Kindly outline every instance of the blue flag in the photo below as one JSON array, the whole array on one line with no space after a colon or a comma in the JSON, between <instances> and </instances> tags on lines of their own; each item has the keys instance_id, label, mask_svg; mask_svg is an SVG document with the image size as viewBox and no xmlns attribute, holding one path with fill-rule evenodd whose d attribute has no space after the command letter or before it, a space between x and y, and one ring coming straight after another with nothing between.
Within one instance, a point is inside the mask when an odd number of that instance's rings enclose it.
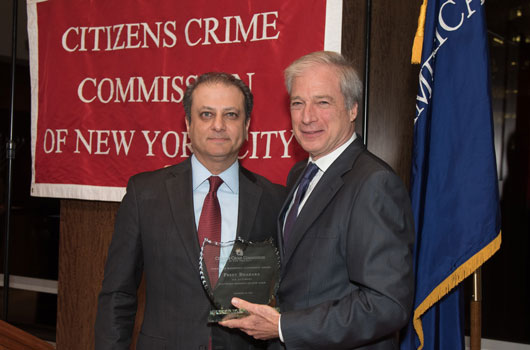
<instances>
[{"instance_id":1,"label":"blue flag","mask_svg":"<svg viewBox=\"0 0 530 350\"><path fill-rule=\"evenodd\" d=\"M463 303L460 283L498 250L501 242L497 176L493 138L493 127L490 92L488 50L485 20L484 0L427 0L424 35L416 110L412 172L411 195L416 227L416 244L414 249L416 288L412 321L402 339L401 349L446 349L455 350L464 349L463 314Z\"/></svg>"}]
</instances>

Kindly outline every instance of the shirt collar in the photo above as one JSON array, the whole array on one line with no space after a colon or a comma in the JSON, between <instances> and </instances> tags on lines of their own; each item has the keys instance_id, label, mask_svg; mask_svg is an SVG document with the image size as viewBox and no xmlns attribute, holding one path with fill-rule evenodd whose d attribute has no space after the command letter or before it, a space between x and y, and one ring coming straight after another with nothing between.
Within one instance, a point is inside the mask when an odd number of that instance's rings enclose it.
<instances>
[{"instance_id":1,"label":"shirt collar","mask_svg":"<svg viewBox=\"0 0 530 350\"><path fill-rule=\"evenodd\" d=\"M336 149L328 154L322 157L315 161L314 162L311 156L310 156L307 163L311 162L315 163L322 172L325 172L332 164L357 137L355 131L349 140L348 140Z\"/></svg>"},{"instance_id":2,"label":"shirt collar","mask_svg":"<svg viewBox=\"0 0 530 350\"><path fill-rule=\"evenodd\" d=\"M218 175L223 180L223 185L220 186L225 188L225 184L229 191L237 195L239 191L239 185L238 187L239 179L239 164L237 159L230 167ZM206 181L207 181L209 177L213 175L193 154L191 158L192 174L192 183L194 191Z\"/></svg>"}]
</instances>

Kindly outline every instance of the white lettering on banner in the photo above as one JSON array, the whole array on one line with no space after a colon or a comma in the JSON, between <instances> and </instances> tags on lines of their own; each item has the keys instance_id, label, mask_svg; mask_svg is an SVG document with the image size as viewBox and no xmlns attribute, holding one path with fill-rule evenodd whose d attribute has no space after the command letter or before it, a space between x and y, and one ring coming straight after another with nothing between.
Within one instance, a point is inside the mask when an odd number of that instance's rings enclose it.
<instances>
[{"instance_id":1,"label":"white lettering on banner","mask_svg":"<svg viewBox=\"0 0 530 350\"><path fill-rule=\"evenodd\" d=\"M179 145L179 137L177 133L173 131L169 131L163 135L162 140L163 151L166 156L172 158L176 157L178 155ZM154 135L151 137L150 135L151 131L147 130L142 130L148 148L146 156L156 156L153 152L153 145L161 132L162 131L154 131ZM182 157L188 157L192 153L191 144L189 141L188 134L187 132L182 132ZM175 138L174 153L169 153L168 148L167 139L170 134ZM188 155L188 151L190 152Z\"/></svg>"},{"instance_id":2,"label":"white lettering on banner","mask_svg":"<svg viewBox=\"0 0 530 350\"><path fill-rule=\"evenodd\" d=\"M94 95L95 96L90 99L88 99L84 97L83 93L85 85L88 82L93 84L94 86L95 87L97 83L96 79L92 78L86 78L79 84L78 89L78 96L81 101L85 103L90 103L96 99L95 93Z\"/></svg>"},{"instance_id":3,"label":"white lettering on banner","mask_svg":"<svg viewBox=\"0 0 530 350\"><path fill-rule=\"evenodd\" d=\"M170 158L174 158L177 156L179 148L179 137L177 133L173 131L169 131L164 134L164 135L162 139L162 147L164 155L165 155ZM169 153L168 146L168 141L167 143L168 136L173 136L175 140L174 141L174 151L173 153Z\"/></svg>"},{"instance_id":4,"label":"white lettering on banner","mask_svg":"<svg viewBox=\"0 0 530 350\"><path fill-rule=\"evenodd\" d=\"M480 4L478 5L479 0L446 0L440 7L438 14L438 25L435 30L435 36L434 47L428 58L422 64L419 75L419 93L416 98L416 115L414 120L414 124L421 115L430 102L432 93L432 83L434 79L434 69L431 64L434 60L438 51L443 46L453 33L461 28L465 24L465 20L473 16L476 11L472 6L483 6L485 0L480 0ZM460 10L459 16L455 16L454 10L459 11L465 4L465 11ZM449 18L459 18L458 23L450 23Z\"/></svg>"},{"instance_id":5,"label":"white lettering on banner","mask_svg":"<svg viewBox=\"0 0 530 350\"><path fill-rule=\"evenodd\" d=\"M108 78L103 78L98 85L97 94L98 99L103 103L107 103L111 101L114 93L114 85L112 80ZM109 90L108 97L106 99L102 96L103 88L105 82L108 82L109 88L106 90Z\"/></svg>"},{"instance_id":6,"label":"white lettering on banner","mask_svg":"<svg viewBox=\"0 0 530 350\"><path fill-rule=\"evenodd\" d=\"M281 158L291 158L288 147L293 138L293 134L292 130L276 130L278 131L254 131L250 132L251 136L249 143L247 152L239 157L239 159L243 159L247 157L250 152L251 155L247 158L252 159L270 159L272 158L270 150L272 144L277 144L278 140L277 136L279 133L282 146L283 146L284 152ZM292 134L288 141L286 141L285 134L288 131ZM277 137L274 138L270 137L273 135Z\"/></svg>"},{"instance_id":7,"label":"white lettering on banner","mask_svg":"<svg viewBox=\"0 0 530 350\"><path fill-rule=\"evenodd\" d=\"M146 154L146 156L154 156L153 149L153 145L161 131L156 131L154 132L154 136L155 137L151 138L149 136L150 131L146 130L142 130L142 134L143 134L148 146L148 151Z\"/></svg>"},{"instance_id":8,"label":"white lettering on banner","mask_svg":"<svg viewBox=\"0 0 530 350\"><path fill-rule=\"evenodd\" d=\"M114 102L135 102L134 95L134 85L135 77L131 77L128 81L125 91L123 90L123 86L120 78L116 78L116 98ZM94 78L94 85L96 84L96 80ZM129 99L127 99L127 95L129 95ZM94 98L89 101L93 101Z\"/></svg>"},{"instance_id":9,"label":"white lettering on banner","mask_svg":"<svg viewBox=\"0 0 530 350\"><path fill-rule=\"evenodd\" d=\"M134 23L123 23L105 26L73 26L66 29L61 38L61 44L63 49L68 52L87 52L112 51L129 49L162 48L172 48L176 46L178 41L177 28L177 21L171 21L148 23L144 22ZM275 40L279 38L280 32L277 28L278 11L254 13L250 20L246 21L238 15L224 17L220 20L214 17L200 18L192 18L187 21L184 27L185 43L189 46L219 44L232 44L244 42L252 42L266 40Z\"/></svg>"},{"instance_id":10,"label":"white lettering on banner","mask_svg":"<svg viewBox=\"0 0 530 350\"><path fill-rule=\"evenodd\" d=\"M446 24L443 14L444 8L447 4L456 5L456 2L453 0L447 0L446 2L441 5L439 13L439 21L440 25L444 30L449 31L454 31L460 28L464 20L464 14L462 11L460 18L460 20L458 24L452 27ZM477 11L471 9L471 3L475 0L464 0L466 5L467 11L467 18L469 18ZM483 4L482 2L481 5Z\"/></svg>"},{"instance_id":11,"label":"white lettering on banner","mask_svg":"<svg viewBox=\"0 0 530 350\"><path fill-rule=\"evenodd\" d=\"M92 154L93 136L95 134L96 151L93 154L104 155L110 154L109 135L112 134L115 148L115 154L119 156L123 147L125 155L128 155L132 142L135 130L125 131L127 130L86 130L88 133L87 138L80 129L75 129L76 137L76 145L74 153L81 153L80 146L80 141L85 150L90 154ZM127 133L131 133L129 138L127 141Z\"/></svg>"},{"instance_id":12,"label":"white lettering on banner","mask_svg":"<svg viewBox=\"0 0 530 350\"><path fill-rule=\"evenodd\" d=\"M182 138L182 157L189 157L189 156L192 152L191 142L189 138L188 137L188 132L182 132L183 137ZM188 155L188 151L190 152Z\"/></svg>"},{"instance_id":13,"label":"white lettering on banner","mask_svg":"<svg viewBox=\"0 0 530 350\"><path fill-rule=\"evenodd\" d=\"M151 157L163 155L168 158L175 158L179 156L185 158L192 154L191 142L186 131L179 132L171 130L164 132L160 130L141 130L145 142L133 142L136 130L82 130L77 128L73 130L75 135L75 147L72 152L76 154L86 154L103 156L108 155L128 156L134 148L136 152L140 152L147 157ZM291 158L289 147L294 135L292 130L274 130L270 131L252 131L247 151L238 158L261 159L272 159L271 148L283 147L283 153L280 158ZM69 129L46 129L44 133L43 149L46 154L55 153L63 153L68 143ZM288 131L290 136L286 137Z\"/></svg>"},{"instance_id":14,"label":"white lettering on banner","mask_svg":"<svg viewBox=\"0 0 530 350\"><path fill-rule=\"evenodd\" d=\"M44 141L43 145L44 151L47 154L54 152L55 153L62 153L61 145L65 145L66 141L66 137L68 134L68 129L56 129L55 132L50 129L46 129L44 137Z\"/></svg>"},{"instance_id":15,"label":"white lettering on banner","mask_svg":"<svg viewBox=\"0 0 530 350\"><path fill-rule=\"evenodd\" d=\"M96 143L97 145L95 154L108 154L110 153L110 149L108 147L108 140L110 132L109 130L96 130ZM106 147L106 149L102 151L102 146Z\"/></svg>"},{"instance_id":16,"label":"white lettering on banner","mask_svg":"<svg viewBox=\"0 0 530 350\"><path fill-rule=\"evenodd\" d=\"M271 135L277 136L279 133L284 150L281 158L291 158L288 147L294 137L294 133L290 129L291 135L288 141L287 139L286 141L285 134L288 130L280 130L276 131L254 131L250 132L251 136L250 141L249 141L252 151L248 159L259 159L258 154L259 147L258 146L258 137L259 135L261 140L265 134L266 139L265 144L265 154L261 159L268 159L272 158L270 154ZM247 157L249 153L248 149L243 155L239 156L239 159L243 159Z\"/></svg>"},{"instance_id":17,"label":"white lettering on banner","mask_svg":"<svg viewBox=\"0 0 530 350\"><path fill-rule=\"evenodd\" d=\"M441 5L439 13L439 21L440 25L444 30L449 31L454 31L461 27L462 24L464 20L464 14L462 13L461 15L460 22L456 25L452 27L446 24L446 23L443 16L444 7L448 4L450 4L455 5L456 3L452 0L447 0L446 2Z\"/></svg>"},{"instance_id":18,"label":"white lettering on banner","mask_svg":"<svg viewBox=\"0 0 530 350\"><path fill-rule=\"evenodd\" d=\"M132 49L156 47L171 48L177 45L177 30L176 21L167 21L165 22L156 22L153 24L143 22L139 23L132 23L118 24L111 26L81 27L70 27L66 29L62 36L62 48L68 52L83 51L101 51L100 45L104 47L104 51L111 51L127 49Z\"/></svg>"},{"instance_id":19,"label":"white lettering on banner","mask_svg":"<svg viewBox=\"0 0 530 350\"><path fill-rule=\"evenodd\" d=\"M284 152L281 158L291 158L289 155L288 151L288 147L292 140L293 140L294 134L292 130L290 130L291 134L291 135L288 141L287 139L286 141L285 134L288 131L286 130L280 130L279 132L282 143L284 148Z\"/></svg>"},{"instance_id":20,"label":"white lettering on banner","mask_svg":"<svg viewBox=\"0 0 530 350\"><path fill-rule=\"evenodd\" d=\"M270 131L266 132L262 132L262 134L261 136L265 135L266 137L265 155L262 159L266 159L271 158L270 153L270 149L271 135L273 135L277 137L278 133L277 131Z\"/></svg>"},{"instance_id":21,"label":"white lettering on banner","mask_svg":"<svg viewBox=\"0 0 530 350\"><path fill-rule=\"evenodd\" d=\"M175 46L177 42L177 38L175 34L174 33L176 30L176 22L174 21L172 22L166 22L164 25L164 32L165 36L163 39L163 47L166 48L171 48ZM166 41L166 37L168 38L171 39L171 42ZM172 27L173 31L170 30L170 26ZM142 46L143 48L148 47L146 46Z\"/></svg>"},{"instance_id":22,"label":"white lettering on banner","mask_svg":"<svg viewBox=\"0 0 530 350\"><path fill-rule=\"evenodd\" d=\"M476 11L477 10L472 10L470 6L470 5L473 0L466 0L466 4L468 11L467 19L468 18L470 18Z\"/></svg>"},{"instance_id":23,"label":"white lettering on banner","mask_svg":"<svg viewBox=\"0 0 530 350\"><path fill-rule=\"evenodd\" d=\"M75 27L70 27L63 33L62 40L62 46L65 50L69 52L73 52L76 51L79 45L78 43L73 47L68 46L67 39L72 30L73 32L74 30L75 34L79 34L79 28Z\"/></svg>"},{"instance_id":24,"label":"white lettering on banner","mask_svg":"<svg viewBox=\"0 0 530 350\"><path fill-rule=\"evenodd\" d=\"M424 62L422 67L427 69L427 72L423 69L420 71L419 86L420 93L417 97L417 101L418 101L424 104L428 104L429 99L431 98L432 90L429 82L432 81L433 71L430 62L432 55ZM423 108L421 110L417 110L418 114L422 114ZM429 81L424 75L428 73ZM416 108L419 108L418 104L416 104ZM428 97L425 92L427 89Z\"/></svg>"},{"instance_id":25,"label":"white lettering on banner","mask_svg":"<svg viewBox=\"0 0 530 350\"><path fill-rule=\"evenodd\" d=\"M255 131L251 131L253 132L250 132L251 136L251 144L257 144L257 135L259 135L259 132ZM257 154L257 147L253 147L253 152L249 159L258 159ZM247 149L247 152L243 155L238 157L241 159L244 159L247 155L249 151Z\"/></svg>"},{"instance_id":26,"label":"white lettering on banner","mask_svg":"<svg viewBox=\"0 0 530 350\"><path fill-rule=\"evenodd\" d=\"M275 40L279 38L280 32L276 28L276 20L278 17L278 11L273 12L259 13L254 14L246 28L240 16L229 16L223 17L223 24L224 28L219 26L221 22L216 18L212 17L206 18L192 18L186 23L185 30L185 39L188 46L205 45L211 45L213 40L213 44L227 44L240 43L242 38L243 42L251 42L265 40ZM197 35L190 36L191 31L200 33ZM231 25L235 22L234 26Z\"/></svg>"},{"instance_id":27,"label":"white lettering on banner","mask_svg":"<svg viewBox=\"0 0 530 350\"><path fill-rule=\"evenodd\" d=\"M122 148L123 147L125 155L128 155L135 131L136 130L130 130L130 137L127 143L126 136L127 131L123 130L111 130L111 132L113 136L114 143L116 146L116 153L119 154ZM119 131L119 139L117 134Z\"/></svg>"},{"instance_id":28,"label":"white lettering on banner","mask_svg":"<svg viewBox=\"0 0 530 350\"><path fill-rule=\"evenodd\" d=\"M135 102L165 102L178 103L182 102L185 87L189 85L197 79L197 75L190 75L186 77L182 76L155 76L150 83L146 83L143 77L131 77L126 81L122 81L120 77L112 78L103 78L98 81L96 78L88 77L82 80L78 86L77 93L79 99L84 103L91 103L95 101L106 104L112 102L116 103ZM254 72L245 73L249 88L252 89L252 83ZM239 74L232 74L238 79L242 80Z\"/></svg>"}]
</instances>

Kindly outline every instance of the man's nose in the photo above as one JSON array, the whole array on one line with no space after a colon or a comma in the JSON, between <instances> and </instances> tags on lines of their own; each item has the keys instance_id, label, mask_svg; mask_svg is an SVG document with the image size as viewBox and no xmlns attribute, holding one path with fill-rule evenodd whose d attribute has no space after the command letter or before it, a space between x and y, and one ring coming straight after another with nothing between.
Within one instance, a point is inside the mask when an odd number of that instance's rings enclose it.
<instances>
[{"instance_id":1,"label":"man's nose","mask_svg":"<svg viewBox=\"0 0 530 350\"><path fill-rule=\"evenodd\" d=\"M311 104L309 104L304 107L302 111L302 122L305 124L310 124L310 123L315 121L315 113L314 106Z\"/></svg>"},{"instance_id":2,"label":"man's nose","mask_svg":"<svg viewBox=\"0 0 530 350\"><path fill-rule=\"evenodd\" d=\"M217 115L213 118L212 123L212 128L217 131L221 131L225 129L225 121L222 115Z\"/></svg>"}]
</instances>

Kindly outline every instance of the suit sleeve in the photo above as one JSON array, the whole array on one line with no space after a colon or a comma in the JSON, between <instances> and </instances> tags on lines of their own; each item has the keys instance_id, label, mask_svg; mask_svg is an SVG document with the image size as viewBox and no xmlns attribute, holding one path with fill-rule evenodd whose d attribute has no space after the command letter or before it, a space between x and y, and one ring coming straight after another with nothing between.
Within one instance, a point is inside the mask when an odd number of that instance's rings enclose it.
<instances>
[{"instance_id":1,"label":"suit sleeve","mask_svg":"<svg viewBox=\"0 0 530 350\"><path fill-rule=\"evenodd\" d=\"M371 175L361 186L348 211L348 226L341 235L340 244L345 245L345 256L350 286L350 292L342 297L320 303L311 307L282 313L281 322L283 336L288 349L331 349L353 348L392 336L406 324L411 310L413 294L412 245L414 237L413 223L408 194L398 177L390 171L380 171Z\"/></svg>"},{"instance_id":2,"label":"suit sleeve","mask_svg":"<svg viewBox=\"0 0 530 350\"><path fill-rule=\"evenodd\" d=\"M127 192L121 204L117 214L114 233L107 257L102 287L98 300L98 306L95 327L95 350L109 350L128 349L131 341L137 307L137 289L140 282L143 268L143 258L139 224L138 205L134 183L131 179L127 187Z\"/></svg>"}]
</instances>

